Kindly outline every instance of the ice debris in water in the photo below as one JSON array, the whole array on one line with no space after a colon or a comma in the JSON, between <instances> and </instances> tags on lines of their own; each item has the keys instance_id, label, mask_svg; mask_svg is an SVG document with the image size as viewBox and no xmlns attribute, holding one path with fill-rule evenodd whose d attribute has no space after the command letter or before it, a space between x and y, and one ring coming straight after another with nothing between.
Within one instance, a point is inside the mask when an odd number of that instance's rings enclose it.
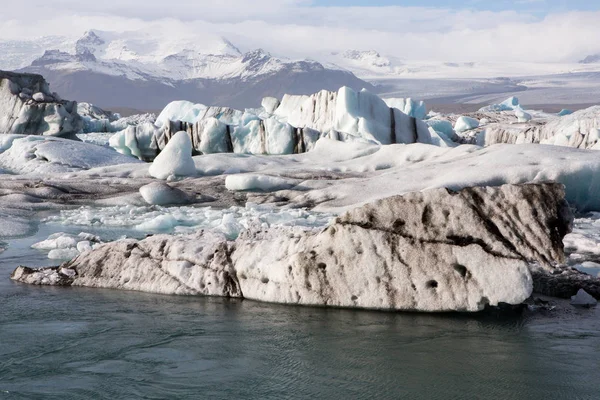
<instances>
[{"instance_id":1,"label":"ice debris in water","mask_svg":"<svg viewBox=\"0 0 600 400\"><path fill-rule=\"evenodd\" d=\"M596 260L600 259L600 213L596 212L591 212L579 218L575 219L572 233L568 234L563 240L564 246L569 258L568 263L573 266L578 265L588 268L593 268L590 262Z\"/></svg>"},{"instance_id":2,"label":"ice debris in water","mask_svg":"<svg viewBox=\"0 0 600 400\"><path fill-rule=\"evenodd\" d=\"M302 209L276 208L272 206L247 203L245 207L234 206L226 209L218 209L210 207L197 207L189 206L175 207L122 205L110 207L96 208L87 206L77 209L61 211L60 215L47 218L44 222L73 226L118 227L133 228L141 232L150 233L192 233L199 229L210 229L224 234L230 239L236 238L241 231L251 226L266 228L277 225L282 226L318 227L327 225L334 216L333 214L313 212Z\"/></svg>"},{"instance_id":3,"label":"ice debris in water","mask_svg":"<svg viewBox=\"0 0 600 400\"><path fill-rule=\"evenodd\" d=\"M62 260L66 260L71 259L82 253L93 249L95 244L101 243L100 237L87 233L83 232L77 235L70 234L62 232L51 234L46 240L33 244L31 247L38 250L49 251L48 256L49 259Z\"/></svg>"},{"instance_id":4,"label":"ice debris in water","mask_svg":"<svg viewBox=\"0 0 600 400\"><path fill-rule=\"evenodd\" d=\"M584 290L580 289L576 295L571 297L571 304L577 306L589 307L597 305L597 300L589 294Z\"/></svg>"},{"instance_id":5,"label":"ice debris in water","mask_svg":"<svg viewBox=\"0 0 600 400\"><path fill-rule=\"evenodd\" d=\"M158 179L166 179L177 176L191 176L196 174L195 165L192 156L192 144L190 139L186 132L180 131L175 134L166 146L156 158L149 168L149 174Z\"/></svg>"}]
</instances>

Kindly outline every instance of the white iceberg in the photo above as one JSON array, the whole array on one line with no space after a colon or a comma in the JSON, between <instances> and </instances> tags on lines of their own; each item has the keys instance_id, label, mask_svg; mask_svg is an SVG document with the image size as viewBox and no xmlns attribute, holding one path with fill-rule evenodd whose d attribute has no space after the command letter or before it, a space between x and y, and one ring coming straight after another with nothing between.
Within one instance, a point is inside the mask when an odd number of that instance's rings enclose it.
<instances>
[{"instance_id":1,"label":"white iceberg","mask_svg":"<svg viewBox=\"0 0 600 400\"><path fill-rule=\"evenodd\" d=\"M469 117L464 116L460 116L455 123L454 127L454 131L460 133L480 127L479 126L479 121L476 119Z\"/></svg>"},{"instance_id":2,"label":"white iceberg","mask_svg":"<svg viewBox=\"0 0 600 400\"><path fill-rule=\"evenodd\" d=\"M152 183L142 186L139 190L142 197L148 204L153 205L185 204L192 202L193 198L186 193L163 182L152 182Z\"/></svg>"},{"instance_id":3,"label":"white iceberg","mask_svg":"<svg viewBox=\"0 0 600 400\"><path fill-rule=\"evenodd\" d=\"M598 301L584 290L580 289L576 295L571 297L571 304L576 306L589 307L597 305Z\"/></svg>"},{"instance_id":4,"label":"white iceberg","mask_svg":"<svg viewBox=\"0 0 600 400\"><path fill-rule=\"evenodd\" d=\"M159 155L155 158L148 171L150 175L158 179L166 179L173 177L192 176L196 174L195 165L192 156L192 144L190 139L186 132L181 131L175 134Z\"/></svg>"}]
</instances>

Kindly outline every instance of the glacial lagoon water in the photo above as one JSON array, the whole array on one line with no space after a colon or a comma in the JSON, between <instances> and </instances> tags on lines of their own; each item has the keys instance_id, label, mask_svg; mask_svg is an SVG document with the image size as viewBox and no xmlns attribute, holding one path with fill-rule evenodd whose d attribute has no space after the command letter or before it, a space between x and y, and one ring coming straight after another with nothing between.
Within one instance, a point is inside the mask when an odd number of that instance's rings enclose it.
<instances>
[{"instance_id":1,"label":"glacial lagoon water","mask_svg":"<svg viewBox=\"0 0 600 400\"><path fill-rule=\"evenodd\" d=\"M32 244L47 237L52 228L43 226L35 237L8 241L8 249L0 254L0 399L303 399L382 398L423 399L600 399L600 309L573 309L559 313L545 312L506 317L488 316L408 314L288 306L212 298L168 296L110 290L26 286L9 280L10 273L18 264L53 265L44 253L29 248Z\"/></svg>"}]
</instances>

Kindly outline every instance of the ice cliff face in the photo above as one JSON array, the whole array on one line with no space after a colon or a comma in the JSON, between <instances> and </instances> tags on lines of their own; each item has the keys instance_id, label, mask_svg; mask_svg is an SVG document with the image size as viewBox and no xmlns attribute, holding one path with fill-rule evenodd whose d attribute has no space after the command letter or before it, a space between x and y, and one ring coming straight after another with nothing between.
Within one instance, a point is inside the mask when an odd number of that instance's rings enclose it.
<instances>
[{"instance_id":1,"label":"ice cliff face","mask_svg":"<svg viewBox=\"0 0 600 400\"><path fill-rule=\"evenodd\" d=\"M42 76L31 74L19 74L10 72L0 71L0 133L6 133L57 136L67 135L79 132L82 128L82 121L77 112L77 103L63 100L55 93L50 93L49 86Z\"/></svg>"},{"instance_id":2,"label":"ice cliff face","mask_svg":"<svg viewBox=\"0 0 600 400\"><path fill-rule=\"evenodd\" d=\"M489 305L503 303L518 304L531 295L533 284L529 266L535 264L551 270L563 259L562 237L569 231L572 217L564 200L564 188L558 184L538 184L464 189L458 192L438 189L387 198L348 212L321 231L296 228L249 229L234 241L227 241L224 236L204 231L188 236L153 236L140 241L124 240L102 245L57 268L41 270L20 267L12 274L12 279L28 283L117 288L162 293L240 297L264 301L296 304L421 311L478 311Z\"/></svg>"},{"instance_id":3,"label":"ice cliff face","mask_svg":"<svg viewBox=\"0 0 600 400\"><path fill-rule=\"evenodd\" d=\"M281 101L270 97L263 100L263 108L242 111L224 107L209 107L184 101L172 102L164 108L154 124L150 123L128 127L111 138L111 146L121 153L135 155L144 159L151 159L164 148L174 134L180 131L187 132L192 142L195 154L206 154L228 152L251 154L296 154L311 150L318 139L325 137L343 142L352 141L381 144L408 143L424 143L445 144L439 135L420 119L412 117L393 107L377 96L365 90L357 92L346 86L335 92L324 90L309 96L285 95ZM412 102L404 102L401 106L423 110L425 105Z\"/></svg>"},{"instance_id":4,"label":"ice cliff face","mask_svg":"<svg viewBox=\"0 0 600 400\"><path fill-rule=\"evenodd\" d=\"M510 124L500 123L492 124L479 134L476 142L481 145L490 145L498 143L536 143L557 145L585 149L600 149L598 142L600 138L600 106L595 106L563 116L531 121L531 116L519 120L525 124Z\"/></svg>"}]
</instances>

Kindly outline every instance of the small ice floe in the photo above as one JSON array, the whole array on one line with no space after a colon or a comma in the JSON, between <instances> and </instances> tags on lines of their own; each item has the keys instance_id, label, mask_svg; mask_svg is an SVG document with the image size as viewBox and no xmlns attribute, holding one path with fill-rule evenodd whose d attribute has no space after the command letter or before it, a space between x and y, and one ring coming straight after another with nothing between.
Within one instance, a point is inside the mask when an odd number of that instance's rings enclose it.
<instances>
[{"instance_id":1,"label":"small ice floe","mask_svg":"<svg viewBox=\"0 0 600 400\"><path fill-rule=\"evenodd\" d=\"M77 235L70 234L62 232L58 232L49 236L46 240L33 244L31 247L35 249L48 251L48 258L55 260L69 260L75 258L80 254L93 249L95 245L101 243L100 238L91 234L83 232Z\"/></svg>"},{"instance_id":2,"label":"small ice floe","mask_svg":"<svg viewBox=\"0 0 600 400\"><path fill-rule=\"evenodd\" d=\"M571 297L571 304L575 306L586 307L591 307L597 305L597 300L592 296L582 289L580 289L576 295Z\"/></svg>"},{"instance_id":3,"label":"small ice floe","mask_svg":"<svg viewBox=\"0 0 600 400\"><path fill-rule=\"evenodd\" d=\"M254 174L243 174L239 175L228 175L225 181L226 188L231 191L246 191L250 190L271 191L289 189L295 186L298 182L296 180L264 175Z\"/></svg>"},{"instance_id":4,"label":"small ice floe","mask_svg":"<svg viewBox=\"0 0 600 400\"><path fill-rule=\"evenodd\" d=\"M193 200L192 196L191 196L179 189L172 187L166 183L162 182L154 182L141 187L139 191L144 200L151 205L162 205L185 204L190 204Z\"/></svg>"}]
</instances>

